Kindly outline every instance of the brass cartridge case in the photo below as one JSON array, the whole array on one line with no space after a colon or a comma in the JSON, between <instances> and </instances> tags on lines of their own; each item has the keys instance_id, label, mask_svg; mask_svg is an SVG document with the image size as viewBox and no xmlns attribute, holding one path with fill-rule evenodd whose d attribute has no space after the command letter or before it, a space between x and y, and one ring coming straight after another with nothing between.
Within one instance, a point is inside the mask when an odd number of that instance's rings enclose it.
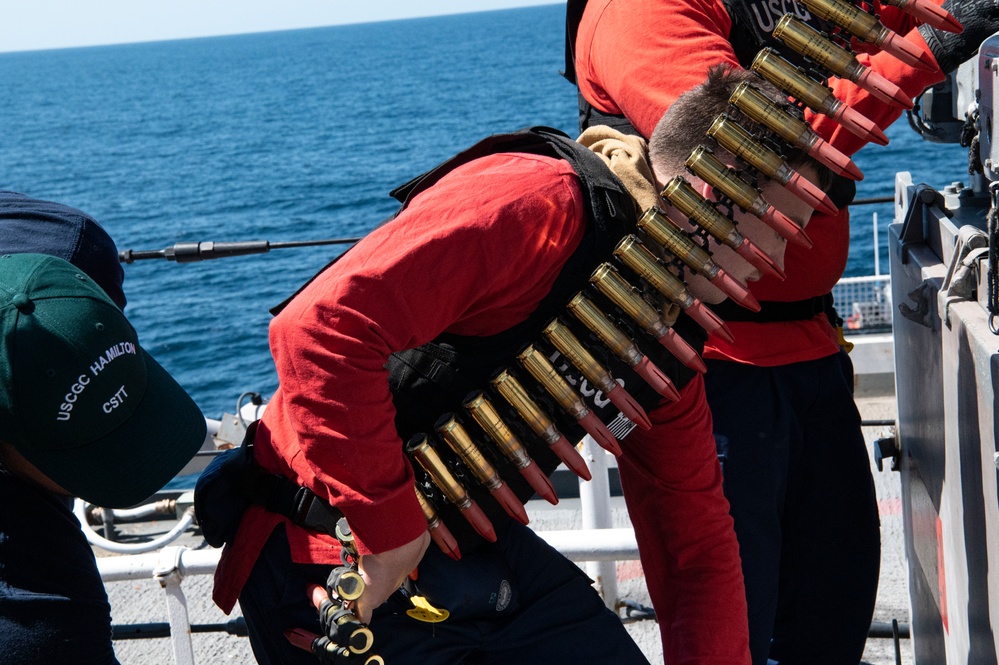
<instances>
[{"instance_id":1,"label":"brass cartridge case","mask_svg":"<svg viewBox=\"0 0 999 665\"><path fill-rule=\"evenodd\" d=\"M630 337L611 322L603 312L589 299L583 293L578 293L572 298L567 307L571 313L591 331L620 359L632 366L640 362L644 356Z\"/></svg>"},{"instance_id":2,"label":"brass cartridge case","mask_svg":"<svg viewBox=\"0 0 999 665\"><path fill-rule=\"evenodd\" d=\"M777 23L772 33L774 37L796 52L810 59L840 77L855 80L860 75L862 66L850 52L832 42L820 32L790 14L786 14Z\"/></svg>"},{"instance_id":3,"label":"brass cartridge case","mask_svg":"<svg viewBox=\"0 0 999 665\"><path fill-rule=\"evenodd\" d=\"M713 207L682 177L676 176L668 182L663 191L663 197L679 211L721 243L731 246L738 246L742 239L733 222ZM649 210L642 220L649 228L672 225L671 221L659 211ZM697 147L688 159L688 166L693 162L697 168L703 158L715 159L701 147Z\"/></svg>"},{"instance_id":4,"label":"brass cartridge case","mask_svg":"<svg viewBox=\"0 0 999 665\"><path fill-rule=\"evenodd\" d=\"M743 160L769 178L775 179L782 183L791 178L792 172L782 156L766 147L757 140L744 128L738 124L725 114L721 114L715 120L707 131L707 135L717 141L719 145Z\"/></svg>"},{"instance_id":5,"label":"brass cartridge case","mask_svg":"<svg viewBox=\"0 0 999 665\"><path fill-rule=\"evenodd\" d=\"M447 467L437 452L430 444L427 434L418 434L413 436L407 444L406 449L426 472L448 500L462 510L472 506L472 501L468 493Z\"/></svg>"},{"instance_id":6,"label":"brass cartridge case","mask_svg":"<svg viewBox=\"0 0 999 665\"><path fill-rule=\"evenodd\" d=\"M625 265L644 279L664 296L678 305L687 306L693 304L693 298L682 281L660 264L658 260L641 242L635 235L628 235L618 243L613 254L620 259Z\"/></svg>"},{"instance_id":7,"label":"brass cartridge case","mask_svg":"<svg viewBox=\"0 0 999 665\"><path fill-rule=\"evenodd\" d=\"M759 123L793 146L806 150L814 143L817 136L805 122L795 117L778 106L776 102L768 98L757 89L747 82L742 82L736 87L730 98L730 102L752 120Z\"/></svg>"},{"instance_id":8,"label":"brass cartridge case","mask_svg":"<svg viewBox=\"0 0 999 665\"><path fill-rule=\"evenodd\" d=\"M875 42L880 38L883 27L878 19L850 3L839 0L802 0L802 4L811 12L824 19L839 26L851 34L866 42Z\"/></svg>"},{"instance_id":9,"label":"brass cartridge case","mask_svg":"<svg viewBox=\"0 0 999 665\"><path fill-rule=\"evenodd\" d=\"M453 451L457 454L477 479L490 490L496 489L503 484L496 470L474 443L465 428L451 415L446 415L441 418L436 425L437 431Z\"/></svg>"},{"instance_id":10,"label":"brass cartridge case","mask_svg":"<svg viewBox=\"0 0 999 665\"><path fill-rule=\"evenodd\" d=\"M691 151L686 163L693 174L735 202L735 204L744 210L754 211L761 207L764 203L758 190L740 177L707 149L700 144ZM696 209L698 205L697 200L702 198L697 192L692 192L696 198L680 193L684 200L690 199L689 203L684 202L683 206ZM664 190L663 195L678 210L689 217L694 217L670 198ZM675 187L686 191L687 187ZM759 215L766 211L761 210Z\"/></svg>"},{"instance_id":11,"label":"brass cartridge case","mask_svg":"<svg viewBox=\"0 0 999 665\"><path fill-rule=\"evenodd\" d=\"M569 329L556 318L548 324L542 331L544 335L584 376L591 383L606 393L618 387L611 375Z\"/></svg>"},{"instance_id":12,"label":"brass cartridge case","mask_svg":"<svg viewBox=\"0 0 999 665\"><path fill-rule=\"evenodd\" d=\"M503 420L493 404L485 397L481 391L477 391L465 401L464 405L475 421L498 447L507 458L518 468L523 468L529 465L532 461L525 448Z\"/></svg>"},{"instance_id":13,"label":"brass cartridge case","mask_svg":"<svg viewBox=\"0 0 999 665\"><path fill-rule=\"evenodd\" d=\"M660 213L654 208L650 208L637 223L637 227L642 230L654 241L682 261L697 273L711 277L717 269L708 252L697 244L680 229L671 223L660 226L654 226L647 223L649 219Z\"/></svg>"},{"instance_id":14,"label":"brass cartridge case","mask_svg":"<svg viewBox=\"0 0 999 665\"><path fill-rule=\"evenodd\" d=\"M644 300L634 287L624 279L610 263L603 263L594 271L589 280L601 293L622 310L645 331L657 339L668 333L669 328L664 324L658 311Z\"/></svg>"},{"instance_id":15,"label":"brass cartridge case","mask_svg":"<svg viewBox=\"0 0 999 665\"><path fill-rule=\"evenodd\" d=\"M491 379L490 383L527 424L533 432L548 445L556 443L562 436L549 415L532 399L527 391L519 381L509 371L504 369Z\"/></svg>"},{"instance_id":16,"label":"brass cartridge case","mask_svg":"<svg viewBox=\"0 0 999 665\"><path fill-rule=\"evenodd\" d=\"M359 573L351 567L345 566L338 566L329 574L326 586L327 592L331 598L337 597L342 601L354 601L362 595L366 587L366 583Z\"/></svg>"},{"instance_id":17,"label":"brass cartridge case","mask_svg":"<svg viewBox=\"0 0 999 665\"><path fill-rule=\"evenodd\" d=\"M578 420L586 416L590 411L581 398L566 380L562 377L544 354L531 345L522 351L517 357L522 366L531 374L565 411Z\"/></svg>"},{"instance_id":18,"label":"brass cartridge case","mask_svg":"<svg viewBox=\"0 0 999 665\"><path fill-rule=\"evenodd\" d=\"M414 486L415 493L418 501L428 523L428 529L434 529L442 523L440 518L436 511L427 498L423 494L418 487Z\"/></svg>"},{"instance_id":19,"label":"brass cartridge case","mask_svg":"<svg viewBox=\"0 0 999 665\"><path fill-rule=\"evenodd\" d=\"M764 48L758 53L751 66L752 70L757 72L765 79L782 90L796 98L815 111L826 114L832 114L838 105L838 101L828 87L811 79L802 73L792 64L778 54L774 49Z\"/></svg>"}]
</instances>

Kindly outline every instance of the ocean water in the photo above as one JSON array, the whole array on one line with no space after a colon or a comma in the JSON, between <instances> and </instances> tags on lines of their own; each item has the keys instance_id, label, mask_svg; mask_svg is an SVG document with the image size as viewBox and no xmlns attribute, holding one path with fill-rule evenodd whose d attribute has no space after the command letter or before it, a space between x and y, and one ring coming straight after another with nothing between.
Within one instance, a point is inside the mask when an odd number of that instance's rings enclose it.
<instances>
[{"instance_id":1,"label":"ocean water","mask_svg":"<svg viewBox=\"0 0 999 665\"><path fill-rule=\"evenodd\" d=\"M541 123L575 134L576 90L558 74L563 64L563 6L548 6L431 18L241 36L0 55L0 188L67 203L93 214L112 234L120 249L162 249L177 242L257 240L276 242L362 236L396 209L388 191L486 135ZM144 346L189 390L209 418L231 410L244 390L270 395L277 383L267 346L268 311L341 251L343 245L274 250L266 254L186 264L151 259L126 266L127 312ZM859 185L859 197L891 195L895 170L911 170L915 179L938 187L966 177L964 149L923 143L901 120L889 130L890 146L865 148L855 159L868 177ZM856 209L849 276L873 273L871 212L878 211L883 245L891 205Z\"/></svg>"}]
</instances>

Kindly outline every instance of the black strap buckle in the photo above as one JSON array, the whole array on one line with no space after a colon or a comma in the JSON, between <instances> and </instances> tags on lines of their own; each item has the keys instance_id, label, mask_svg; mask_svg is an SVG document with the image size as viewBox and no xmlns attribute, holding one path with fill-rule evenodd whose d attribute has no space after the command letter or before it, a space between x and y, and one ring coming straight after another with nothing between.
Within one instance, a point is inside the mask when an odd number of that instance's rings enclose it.
<instances>
[{"instance_id":1,"label":"black strap buckle","mask_svg":"<svg viewBox=\"0 0 999 665\"><path fill-rule=\"evenodd\" d=\"M318 497L314 492L304 487L298 487L293 500L291 513L289 517L293 523L308 529L336 537L336 523L343 516L342 512Z\"/></svg>"}]
</instances>

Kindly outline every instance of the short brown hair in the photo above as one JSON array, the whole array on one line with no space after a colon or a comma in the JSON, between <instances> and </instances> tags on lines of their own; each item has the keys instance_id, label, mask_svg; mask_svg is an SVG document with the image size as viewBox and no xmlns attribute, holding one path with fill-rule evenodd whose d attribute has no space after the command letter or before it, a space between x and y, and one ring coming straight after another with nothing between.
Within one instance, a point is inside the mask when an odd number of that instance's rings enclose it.
<instances>
[{"instance_id":1,"label":"short brown hair","mask_svg":"<svg viewBox=\"0 0 999 665\"><path fill-rule=\"evenodd\" d=\"M712 67L705 82L679 97L658 122L649 140L650 159L655 167L665 173L679 175L685 172L685 161L693 149L700 145L710 146L718 156L725 160L733 160L734 156L715 144L705 135L718 114L724 113L753 134L761 127L729 103L729 99L737 86L746 80L794 116L802 118L801 110L789 102L785 94L752 72L725 64ZM810 166L818 172L820 187L827 191L837 178L828 168L813 159L800 149L788 146L783 155L791 167Z\"/></svg>"}]
</instances>

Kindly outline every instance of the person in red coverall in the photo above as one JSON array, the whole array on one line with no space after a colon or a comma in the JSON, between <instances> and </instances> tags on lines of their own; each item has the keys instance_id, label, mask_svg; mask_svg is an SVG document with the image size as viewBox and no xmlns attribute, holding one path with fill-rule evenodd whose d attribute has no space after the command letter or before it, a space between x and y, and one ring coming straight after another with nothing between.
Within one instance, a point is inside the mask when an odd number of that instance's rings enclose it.
<instances>
[{"instance_id":1,"label":"person in red coverall","mask_svg":"<svg viewBox=\"0 0 999 665\"><path fill-rule=\"evenodd\" d=\"M759 318L738 315L731 319L732 343L712 335L703 349L708 368L705 384L743 563L754 665L764 665L770 657L782 664L857 663L861 657L874 608L880 560L880 538L876 499L858 413L852 397L853 370L830 321L831 289L844 272L850 240L849 212L842 204L838 215L814 214L806 229L815 247L787 247L784 282L766 276L751 287L763 307ZM704 81L710 67L721 64L747 67L762 46L778 46L768 34L786 11L822 29L827 28L800 3L758 0L589 0L584 9L570 1L569 55L579 89L581 126L607 124L648 137L660 116L681 94ZM912 68L888 54L853 40L860 61L914 97L972 55L982 40L997 30L997 8L992 0L949 1L943 5L966 26L960 36L921 25L896 7L872 3L884 24L933 56L939 67L931 71ZM901 108L889 106L847 80L829 79L834 95L883 128L898 118ZM861 149L863 141L826 116L805 114L815 132L847 155ZM654 562L642 557L647 576L655 581L655 568L671 566L669 561ZM631 516L640 535L645 518L633 508ZM572 19L581 13L577 33Z\"/></svg>"},{"instance_id":2,"label":"person in red coverall","mask_svg":"<svg viewBox=\"0 0 999 665\"><path fill-rule=\"evenodd\" d=\"M589 252L594 200L587 199L578 172L564 159L522 152L497 152L432 172L431 184L415 192L392 220L376 229L295 295L270 325L270 343L281 382L253 436L255 461L266 471L294 480L343 512L353 531L367 588L351 609L375 634L375 651L392 665L404 663L642 663L646 661L579 569L514 520L495 522L497 543L480 542L455 562L429 543L427 521L413 493L414 475L399 436L387 366L393 354L442 339L492 338L530 319L581 252ZM659 553L670 565L651 570L655 590L668 589L669 606L660 605L659 618L668 645L667 662L688 665L746 665L749 661L745 598L736 541L721 480L700 374L683 389L680 401L665 403L650 411L651 430L637 429L620 441L631 494L656 512ZM233 540L225 548L216 576L214 601L228 613L238 598L260 663L313 662L310 654L285 640L285 630L321 631L306 586L323 585L332 566L341 563L336 540L296 525L256 504L243 514ZM441 623L425 624L406 616L407 601L396 589L414 569L419 593L452 615ZM779 262L785 241L756 219L745 216L744 233ZM800 224L812 211L772 183L763 189ZM664 144L684 154L652 156L653 164L673 164L699 142L705 127L688 132L688 145ZM760 274L733 255L724 265L736 279L754 279ZM675 124L704 120L696 106ZM673 172L657 166L655 192ZM712 302L722 297L705 290Z\"/></svg>"}]
</instances>

